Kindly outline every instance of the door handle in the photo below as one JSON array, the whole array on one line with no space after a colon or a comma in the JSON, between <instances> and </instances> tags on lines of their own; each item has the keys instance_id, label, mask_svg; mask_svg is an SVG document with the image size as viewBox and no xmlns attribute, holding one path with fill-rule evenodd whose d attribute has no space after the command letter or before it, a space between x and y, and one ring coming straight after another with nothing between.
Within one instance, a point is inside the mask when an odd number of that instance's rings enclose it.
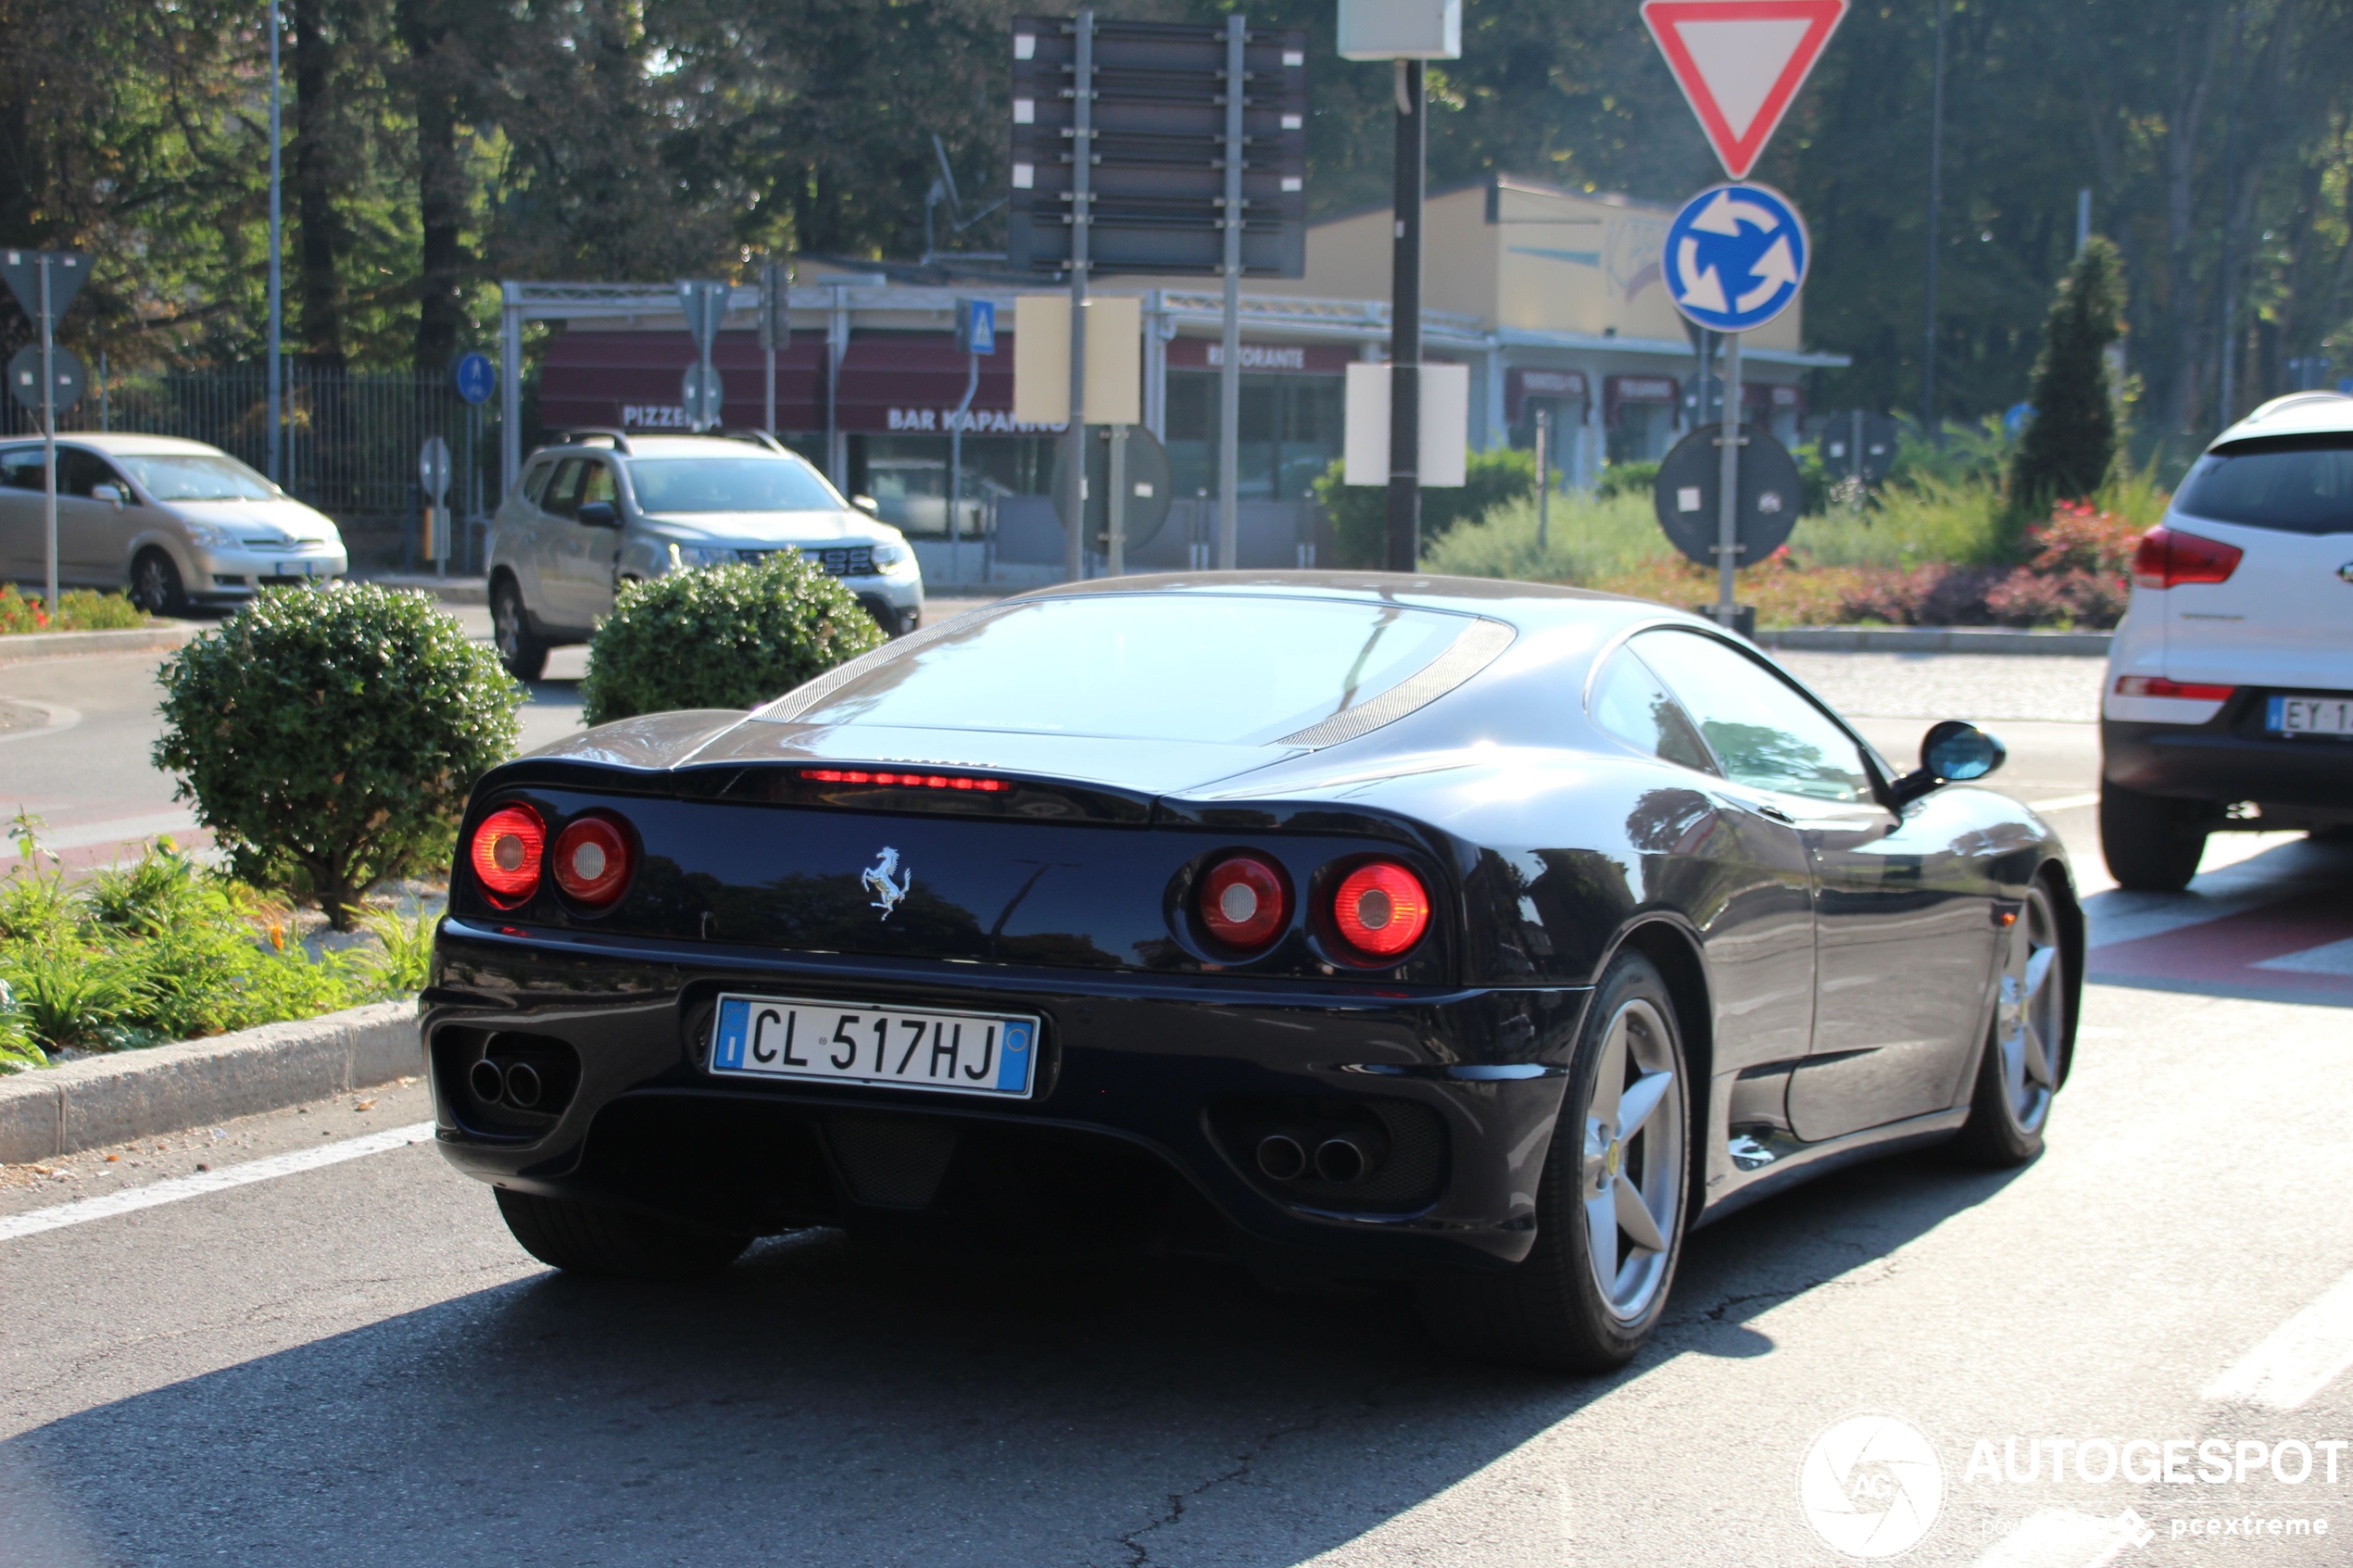
<instances>
[{"instance_id":1,"label":"door handle","mask_svg":"<svg viewBox=\"0 0 2353 1568\"><path fill-rule=\"evenodd\" d=\"M1786 825L1795 826L1795 819L1779 808L1769 804L1760 804L1755 807L1756 811L1761 815Z\"/></svg>"}]
</instances>

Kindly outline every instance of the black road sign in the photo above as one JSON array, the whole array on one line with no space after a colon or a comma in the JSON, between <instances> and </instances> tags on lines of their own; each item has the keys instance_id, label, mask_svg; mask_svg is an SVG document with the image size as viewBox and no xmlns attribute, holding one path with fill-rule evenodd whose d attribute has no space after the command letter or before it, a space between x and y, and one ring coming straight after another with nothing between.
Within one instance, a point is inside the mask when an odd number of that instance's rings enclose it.
<instances>
[{"instance_id":1,"label":"black road sign","mask_svg":"<svg viewBox=\"0 0 2353 1568\"><path fill-rule=\"evenodd\" d=\"M1893 470L1899 445L1899 428L1896 420L1882 414L1848 411L1829 415L1818 438L1820 455L1826 476L1832 482L1859 475L1866 484L1875 485L1885 480Z\"/></svg>"},{"instance_id":2,"label":"black road sign","mask_svg":"<svg viewBox=\"0 0 2353 1568\"><path fill-rule=\"evenodd\" d=\"M1092 82L1076 83L1076 22L1068 18L1014 19L1013 107L1009 259L1014 268L1061 271L1071 258L1076 93L1088 90L1091 96L1089 273L1219 273L1224 259L1227 33L1223 27L1097 19L1092 45ZM1246 276L1298 278L1304 274L1307 35L1302 29L1252 29L1245 48L1242 268Z\"/></svg>"},{"instance_id":3,"label":"black road sign","mask_svg":"<svg viewBox=\"0 0 2353 1568\"><path fill-rule=\"evenodd\" d=\"M28 320L38 320L42 300L39 262L44 257L50 260L49 304L53 322L62 317L90 274L90 257L85 253L71 251L43 251L0 247L0 278L4 278Z\"/></svg>"},{"instance_id":4,"label":"black road sign","mask_svg":"<svg viewBox=\"0 0 2353 1568\"><path fill-rule=\"evenodd\" d=\"M789 264L771 261L762 264L759 276L761 347L764 350L780 351L788 348L790 341L789 306Z\"/></svg>"},{"instance_id":5,"label":"black road sign","mask_svg":"<svg viewBox=\"0 0 2353 1568\"><path fill-rule=\"evenodd\" d=\"M1690 559L1714 567L1719 529L1721 426L1702 427L1681 440L1663 460L1654 489L1656 516L1669 541ZM1737 564L1753 566L1786 542L1797 520L1802 500L1802 484L1796 463L1778 442L1757 426L1741 425L1742 445L1739 456L1737 539L1742 548Z\"/></svg>"},{"instance_id":6,"label":"black road sign","mask_svg":"<svg viewBox=\"0 0 2353 1568\"><path fill-rule=\"evenodd\" d=\"M676 288L688 330L701 350L708 352L727 311L731 288L725 282L687 280L677 280Z\"/></svg>"},{"instance_id":7,"label":"black road sign","mask_svg":"<svg viewBox=\"0 0 2353 1568\"><path fill-rule=\"evenodd\" d=\"M37 414L43 407L41 374L42 353L38 345L22 347L8 362L6 373L9 392L21 406ZM53 346L51 353L54 387L54 409L60 413L77 406L87 388L87 373L79 358L62 346Z\"/></svg>"},{"instance_id":8,"label":"black road sign","mask_svg":"<svg viewBox=\"0 0 2353 1568\"><path fill-rule=\"evenodd\" d=\"M1129 495L1124 518L1124 549L1134 550L1151 542L1164 522L1172 499L1171 471L1165 449L1145 426L1136 425L1126 429L1126 476ZM1086 531L1089 548L1101 553L1108 549L1111 426L1088 426ZM1054 466L1053 498L1058 515L1067 518L1066 478L1070 465L1059 454ZM1057 443L1058 455L1074 435L1067 433Z\"/></svg>"}]
</instances>

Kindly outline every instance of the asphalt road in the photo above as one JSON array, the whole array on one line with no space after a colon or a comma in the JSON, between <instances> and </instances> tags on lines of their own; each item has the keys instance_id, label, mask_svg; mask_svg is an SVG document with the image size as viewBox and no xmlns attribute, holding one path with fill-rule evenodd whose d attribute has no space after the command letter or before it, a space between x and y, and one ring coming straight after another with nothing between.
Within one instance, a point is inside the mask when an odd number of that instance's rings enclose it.
<instances>
[{"instance_id":1,"label":"asphalt road","mask_svg":"<svg viewBox=\"0 0 2353 1568\"><path fill-rule=\"evenodd\" d=\"M826 1232L770 1240L716 1283L677 1291L565 1280L537 1266L508 1238L485 1193L402 1135L430 1114L417 1084L0 1176L0 1563L1382 1564L1823 1564L1843 1562L1809 1526L1799 1476L1816 1435L1861 1411L1917 1428L1942 1471L1936 1518L1904 1562L2090 1568L2093 1563L2342 1563L2353 1517L2353 1276L2344 1133L2353 1112L2353 852L2280 836L2219 838L2190 893L2158 898L2108 888L2091 834L2096 741L2078 714L2098 674L2060 661L1816 659L1800 670L1901 761L1929 720L1957 710L1995 719L2013 756L2001 782L2045 802L2078 857L2095 939L2080 1057L2040 1162L1995 1176L1917 1155L1844 1172L1695 1234L1655 1344L1618 1377L1562 1381L1466 1364L1429 1340L1396 1296L1277 1292L1221 1268L1151 1261L1008 1266L870 1258ZM268 1178L25 1235L25 1218L80 1201L170 1197L198 1165ZM135 749L134 701L82 672L84 739ZM1910 1499L1924 1497L1923 1469L1890 1453L1852 1474ZM1 742L0 801L39 771L19 756L75 733ZM38 703L20 666L0 669L0 698ZM2125 1470L2183 1480L2094 1479L2111 1449Z\"/></svg>"}]
</instances>

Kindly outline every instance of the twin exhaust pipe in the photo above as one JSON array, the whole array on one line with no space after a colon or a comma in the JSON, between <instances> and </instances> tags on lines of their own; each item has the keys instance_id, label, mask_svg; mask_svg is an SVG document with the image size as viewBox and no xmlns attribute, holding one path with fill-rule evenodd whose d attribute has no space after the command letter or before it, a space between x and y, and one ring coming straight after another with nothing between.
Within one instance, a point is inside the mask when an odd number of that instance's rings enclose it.
<instances>
[{"instance_id":1,"label":"twin exhaust pipe","mask_svg":"<svg viewBox=\"0 0 2353 1568\"><path fill-rule=\"evenodd\" d=\"M474 1062L468 1070L468 1085L476 1098L486 1104L506 1104L526 1111L537 1108L546 1095L546 1085L541 1073L527 1060L517 1060L503 1063L486 1057Z\"/></svg>"},{"instance_id":2,"label":"twin exhaust pipe","mask_svg":"<svg viewBox=\"0 0 2353 1568\"><path fill-rule=\"evenodd\" d=\"M1323 1139L1311 1153L1300 1140L1287 1134L1273 1133L1259 1140L1255 1153L1258 1168L1271 1180L1287 1184L1312 1173L1318 1179L1337 1185L1352 1184L1366 1174L1373 1163L1363 1146L1350 1136L1337 1135Z\"/></svg>"}]
</instances>

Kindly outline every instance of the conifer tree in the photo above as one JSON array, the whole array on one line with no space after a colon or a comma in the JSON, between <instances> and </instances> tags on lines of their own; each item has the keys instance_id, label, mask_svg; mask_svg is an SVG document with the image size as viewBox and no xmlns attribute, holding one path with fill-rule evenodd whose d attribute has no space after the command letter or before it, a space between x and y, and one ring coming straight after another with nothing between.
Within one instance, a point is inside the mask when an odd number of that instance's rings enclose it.
<instances>
[{"instance_id":1,"label":"conifer tree","mask_svg":"<svg viewBox=\"0 0 2353 1568\"><path fill-rule=\"evenodd\" d=\"M2032 375L2030 400L2035 411L2022 435L2010 467L2008 493L2013 512L2025 517L2040 516L2054 500L2082 498L2099 489L2117 450L2117 430L2107 348L2120 336L2123 304L2120 261L2113 245L2095 236L2085 245L2060 282L2046 319L2044 344Z\"/></svg>"}]
</instances>

